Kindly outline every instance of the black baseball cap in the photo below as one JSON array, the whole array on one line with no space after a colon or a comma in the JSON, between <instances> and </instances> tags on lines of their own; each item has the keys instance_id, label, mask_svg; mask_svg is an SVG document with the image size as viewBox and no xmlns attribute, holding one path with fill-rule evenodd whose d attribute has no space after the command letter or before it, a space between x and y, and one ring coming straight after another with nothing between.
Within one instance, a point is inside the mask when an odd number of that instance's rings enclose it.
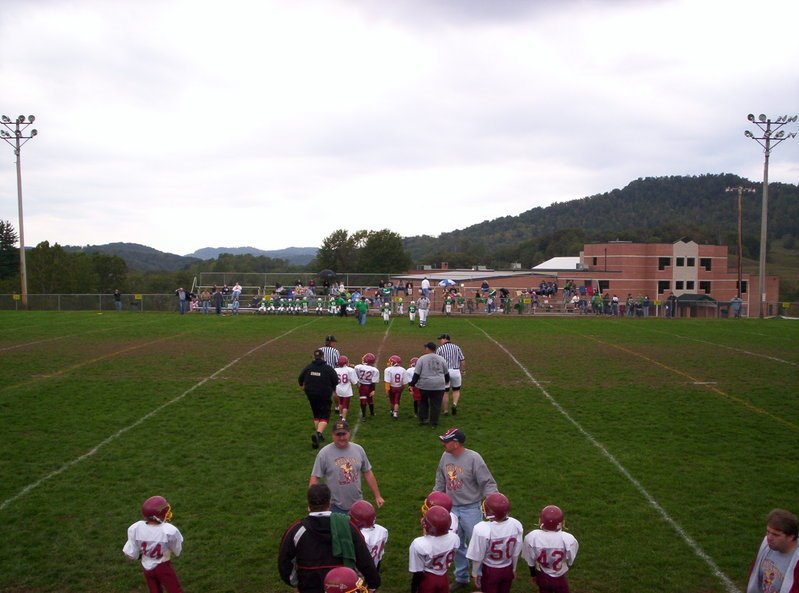
<instances>
[{"instance_id":1,"label":"black baseball cap","mask_svg":"<svg viewBox=\"0 0 799 593\"><path fill-rule=\"evenodd\" d=\"M339 420L334 423L332 430L333 434L344 432L351 432L347 420Z\"/></svg>"},{"instance_id":2,"label":"black baseball cap","mask_svg":"<svg viewBox=\"0 0 799 593\"><path fill-rule=\"evenodd\" d=\"M453 441L456 441L462 444L466 441L466 437L465 433L458 428L453 427L443 434L439 436L440 440L445 443Z\"/></svg>"},{"instance_id":3,"label":"black baseball cap","mask_svg":"<svg viewBox=\"0 0 799 593\"><path fill-rule=\"evenodd\" d=\"M332 335L329 335L325 337L325 342L337 342L336 338Z\"/></svg>"},{"instance_id":4,"label":"black baseball cap","mask_svg":"<svg viewBox=\"0 0 799 593\"><path fill-rule=\"evenodd\" d=\"M440 335L439 334L438 339L442 339L451 340L450 334L444 333Z\"/></svg>"}]
</instances>

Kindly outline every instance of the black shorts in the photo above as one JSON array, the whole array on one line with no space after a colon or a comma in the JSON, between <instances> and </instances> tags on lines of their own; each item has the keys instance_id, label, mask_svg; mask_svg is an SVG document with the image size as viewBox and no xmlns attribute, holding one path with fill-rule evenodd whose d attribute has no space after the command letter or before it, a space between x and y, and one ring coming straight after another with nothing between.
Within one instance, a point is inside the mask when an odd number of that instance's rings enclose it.
<instances>
[{"instance_id":1,"label":"black shorts","mask_svg":"<svg viewBox=\"0 0 799 593\"><path fill-rule=\"evenodd\" d=\"M314 420L329 420L331 408L331 397L323 398L315 396L308 396L308 399L312 412Z\"/></svg>"}]
</instances>

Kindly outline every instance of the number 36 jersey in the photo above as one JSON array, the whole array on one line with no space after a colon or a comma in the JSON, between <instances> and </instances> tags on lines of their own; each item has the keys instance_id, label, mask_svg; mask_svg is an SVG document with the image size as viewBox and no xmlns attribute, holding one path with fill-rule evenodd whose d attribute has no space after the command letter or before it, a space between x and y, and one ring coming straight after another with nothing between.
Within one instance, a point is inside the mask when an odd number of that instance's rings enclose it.
<instances>
[{"instance_id":1,"label":"number 36 jersey","mask_svg":"<svg viewBox=\"0 0 799 593\"><path fill-rule=\"evenodd\" d=\"M559 577L564 575L572 564L577 554L578 548L577 540L570 533L563 531L547 531L538 529L531 532L525 537L522 551L522 555L528 565L533 566L552 577Z\"/></svg>"}]
</instances>

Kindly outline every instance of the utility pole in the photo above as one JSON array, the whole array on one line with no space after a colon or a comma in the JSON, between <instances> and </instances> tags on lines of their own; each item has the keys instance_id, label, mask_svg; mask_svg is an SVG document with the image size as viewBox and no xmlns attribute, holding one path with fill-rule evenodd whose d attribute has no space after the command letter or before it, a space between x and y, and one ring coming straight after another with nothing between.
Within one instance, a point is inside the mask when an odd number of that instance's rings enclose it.
<instances>
[{"instance_id":1,"label":"utility pole","mask_svg":"<svg viewBox=\"0 0 799 593\"><path fill-rule=\"evenodd\" d=\"M21 147L38 134L36 129L30 130L29 134L25 136L25 131L35 120L35 116L31 115L26 118L22 114L13 122L7 115L1 115L0 122L5 129L0 128L0 137L13 147L16 158L16 166L19 224L19 236L21 304L23 309L28 309L28 296L24 237L21 165Z\"/></svg>"},{"instance_id":2,"label":"utility pole","mask_svg":"<svg viewBox=\"0 0 799 593\"><path fill-rule=\"evenodd\" d=\"M758 142L764 148L764 175L761 220L760 254L759 263L759 286L760 296L759 317L764 319L766 311L766 294L765 277L767 242L768 196L768 167L771 150L785 140L796 136L796 132L790 133L786 135L785 131L779 129L787 124L796 122L799 117L795 115L791 116L784 115L779 117L774 122L764 114L760 114L757 118L753 114L749 114L747 119L758 127L760 136L756 136L749 130L745 130L745 136Z\"/></svg>"},{"instance_id":3,"label":"utility pole","mask_svg":"<svg viewBox=\"0 0 799 593\"><path fill-rule=\"evenodd\" d=\"M742 196L743 192L752 193L756 191L754 188L748 188L741 186L736 187L728 187L724 190L727 192L737 192L737 274L738 278L737 293L737 297L741 299L742 279Z\"/></svg>"}]
</instances>

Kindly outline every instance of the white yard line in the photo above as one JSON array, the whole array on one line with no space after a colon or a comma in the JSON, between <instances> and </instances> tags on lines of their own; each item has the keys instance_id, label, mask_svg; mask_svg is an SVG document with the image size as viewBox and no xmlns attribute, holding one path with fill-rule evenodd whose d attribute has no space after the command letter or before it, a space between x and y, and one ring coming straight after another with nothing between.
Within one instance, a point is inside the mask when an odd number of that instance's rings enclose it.
<instances>
[{"instance_id":1,"label":"white yard line","mask_svg":"<svg viewBox=\"0 0 799 593\"><path fill-rule=\"evenodd\" d=\"M621 473L672 528L696 555L708 565L715 576L721 580L729 593L741 593L732 580L725 574L721 570L715 562L698 544L668 513L631 473L627 470L609 450L568 413L518 359L503 345L474 323L470 321L468 322L475 327L500 349L518 366L531 382L545 397L556 410L570 423Z\"/></svg>"},{"instance_id":2,"label":"white yard line","mask_svg":"<svg viewBox=\"0 0 799 593\"><path fill-rule=\"evenodd\" d=\"M157 407L131 424L119 430L96 445L86 453L66 463L59 468L22 488L18 493L0 503L0 511L4 510L9 505L27 494L41 485L83 461L93 456L100 450L131 430L137 427L166 408L182 400L191 393L217 377L247 357L264 347L276 341L313 322L313 321L296 327L251 349L207 377L198 382L179 395Z\"/></svg>"}]
</instances>

